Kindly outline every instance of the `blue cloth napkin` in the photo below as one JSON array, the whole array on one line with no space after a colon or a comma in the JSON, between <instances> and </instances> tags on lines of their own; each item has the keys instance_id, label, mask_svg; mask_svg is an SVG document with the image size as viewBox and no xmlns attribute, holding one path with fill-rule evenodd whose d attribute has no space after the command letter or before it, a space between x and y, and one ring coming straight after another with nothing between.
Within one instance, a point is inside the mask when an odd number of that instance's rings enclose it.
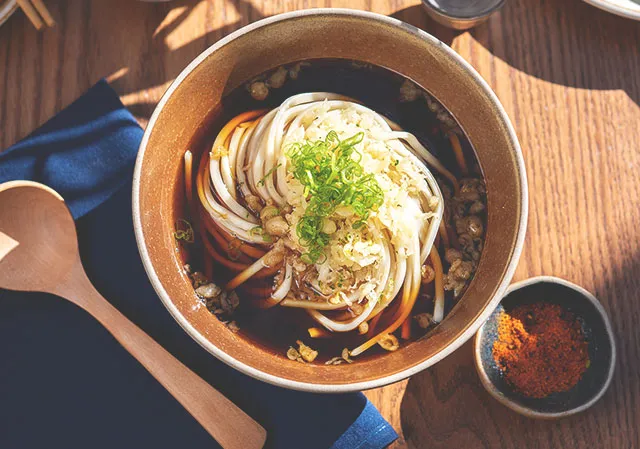
<instances>
[{"instance_id":1,"label":"blue cloth napkin","mask_svg":"<svg viewBox=\"0 0 640 449\"><path fill-rule=\"evenodd\" d=\"M323 395L291 391L266 384L243 375L221 363L195 343L172 319L157 297L144 272L137 250L132 227L131 204L131 182L134 160L143 132L106 82L101 81L78 100L26 139L0 154L0 182L19 179L31 179L49 185L63 195L76 219L83 262L89 276L99 291L121 311L188 366L234 401L267 429L269 448L316 449L381 449L397 438L396 433L362 394ZM90 316L72 304L51 295L0 291L0 448L23 449L52 448L141 448L145 449L214 448L219 446L180 405Z\"/></svg>"}]
</instances>

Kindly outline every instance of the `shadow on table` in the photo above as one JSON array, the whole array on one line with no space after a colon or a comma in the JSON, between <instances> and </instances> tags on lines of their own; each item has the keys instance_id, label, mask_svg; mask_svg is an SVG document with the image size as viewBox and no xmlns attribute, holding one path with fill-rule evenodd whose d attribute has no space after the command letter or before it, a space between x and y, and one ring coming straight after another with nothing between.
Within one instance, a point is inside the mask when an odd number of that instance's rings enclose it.
<instances>
[{"instance_id":1,"label":"shadow on table","mask_svg":"<svg viewBox=\"0 0 640 449\"><path fill-rule=\"evenodd\" d=\"M431 34L448 45L450 45L455 37L461 33L460 31L453 30L435 22L428 15L421 4L415 5L399 10L392 14L391 16L423 30Z\"/></svg>"},{"instance_id":2,"label":"shadow on table","mask_svg":"<svg viewBox=\"0 0 640 449\"><path fill-rule=\"evenodd\" d=\"M135 74L129 79L125 76L110 83L121 96L131 93L139 92L152 87L162 85L172 80L196 57L207 48L225 36L247 24L261 19L265 16L247 0L232 0L227 3L228 7L234 9L238 18L235 22L216 28L209 25L221 11L215 10L211 4L207 5L205 28L201 35L186 43L174 48L171 42L171 36L192 14L196 14L194 8L198 4L193 0L179 0L166 3L153 4L152 19L138 25L143 28L138 32L150 37L149 44L143 55L133 55L134 59L127 59L119 64L125 67L136 67L138 63L137 58L144 62L143 75ZM155 97L148 102L128 103L127 106L136 117L149 119L157 103ZM172 10L179 12L168 20L169 14ZM114 73L107 68L103 73Z\"/></svg>"},{"instance_id":3,"label":"shadow on table","mask_svg":"<svg viewBox=\"0 0 640 449\"><path fill-rule=\"evenodd\" d=\"M197 55L223 37L249 23L257 21L265 16L248 0L232 0L227 3L227 7L234 9L239 19L233 23L220 27L207 29L198 37L178 47L172 47L172 35L192 14L203 13L201 6L197 13L194 9L197 3L192 0L177 0L169 3L161 3L150 5L143 3L144 11L131 11L130 26L124 27L119 16L113 16L113 20L102 12L106 7L96 3L86 6L88 17L101 17L91 22L101 28L95 32L100 35L116 31L121 33L123 28L137 36L138 40L146 41L146 47L137 52L106 52L107 57L99 60L99 66L90 68L92 73L109 74L126 68L126 73L115 77L110 83L122 97L164 84L176 77ZM428 17L422 6L417 5L397 11L392 16L427 31L449 45L458 32L438 24ZM147 102L142 101L134 103L127 102L127 106L137 118L148 119L154 110L156 103L154 98ZM141 8L140 5L130 5L130 0L115 0L115 2L128 2L126 9ZM206 10L204 14L212 14L208 23L214 23L214 15L221 11ZM65 17L65 11L61 11L61 15Z\"/></svg>"},{"instance_id":4,"label":"shadow on table","mask_svg":"<svg viewBox=\"0 0 640 449\"><path fill-rule=\"evenodd\" d=\"M238 21L222 27L209 30L201 36L180 47L172 49L167 43L171 35L193 12L194 0L180 0L165 4L160 4L154 9L153 20L145 23L143 32L153 37L143 58L147 61L144 76L139 78L145 82L131 85L131 81L125 76L111 83L121 96L143 90L166 82L175 78L184 67L202 51L223 37L249 23L255 22L265 16L247 0L233 0L229 2L241 17ZM430 19L421 5L415 5L395 12L392 16L428 32L449 45L460 32L443 26ZM154 100L149 102L130 103L126 105L136 117L149 118L157 104ZM170 20L166 20L170 10L183 10ZM135 66L135 61L127 60L120 64L126 66ZM170 60L171 63L167 69L167 64L162 64L162 60Z\"/></svg>"},{"instance_id":5,"label":"shadow on table","mask_svg":"<svg viewBox=\"0 0 640 449\"><path fill-rule=\"evenodd\" d=\"M57 92L56 111L72 101L101 77L110 75L109 82L135 116L143 122L151 116L160 95L170 82L200 53L228 34L265 16L250 0L228 0L224 2L199 2L195 0L174 0L170 2L151 3L128 0L112 0L108 2L96 2L88 0L70 0L52 4L52 10L59 24L46 35L38 35L25 20L10 20L4 33L22 40L18 47L26 53L52 54L44 58L61 58L57 72L45 72L43 85L54 87ZM396 12L395 17L427 31L450 44L457 33L432 21L419 4ZM215 25L229 21L228 16L234 20L223 26ZM148 99L138 93L148 93ZM185 42L185 37L192 39Z\"/></svg>"},{"instance_id":6,"label":"shadow on table","mask_svg":"<svg viewBox=\"0 0 640 449\"><path fill-rule=\"evenodd\" d=\"M519 0L507 2L499 15L492 17L489 22L471 31L475 40L496 56L515 68L536 77L556 84L585 89L612 90L623 89L635 103L640 104L640 83L638 79L640 68L640 52L638 48L640 40L640 23L613 15L578 0Z\"/></svg>"},{"instance_id":7,"label":"shadow on table","mask_svg":"<svg viewBox=\"0 0 640 449\"><path fill-rule=\"evenodd\" d=\"M153 62L153 58L164 57L169 53L172 62L171 66L174 70L158 72L154 83L154 73L148 74L144 79L148 82L136 90L141 90L166 81L175 78L184 67L202 51L223 37L249 23L266 17L247 0L234 0L229 2L241 16L240 20L220 28L212 29L200 37L176 49L167 48L166 42L171 33L189 16L193 7L193 0L180 0L157 8L157 21L149 22L147 32L154 35L149 52L150 61ZM395 12L392 16L428 32L450 45L454 38L459 32L445 27L430 19L421 5L415 5ZM138 117L149 117L155 108L156 102L129 104L128 108ZM157 31L160 23L172 9L181 8L185 8L182 12ZM126 88L122 89L120 83L116 81L113 86L121 95L126 94Z\"/></svg>"},{"instance_id":8,"label":"shadow on table","mask_svg":"<svg viewBox=\"0 0 640 449\"><path fill-rule=\"evenodd\" d=\"M613 414L613 407L607 407L611 401L611 392L599 403L583 414L556 421L532 420L515 413L493 399L483 388L473 365L472 346L470 342L435 366L413 377L409 381L401 405L402 430L408 447L414 449L446 449L450 448L485 449L509 449L534 448L545 449L564 448L617 447L609 445L601 446L593 443L602 443L610 422Z\"/></svg>"},{"instance_id":9,"label":"shadow on table","mask_svg":"<svg viewBox=\"0 0 640 449\"><path fill-rule=\"evenodd\" d=\"M89 0L69 0L62 2L51 2L51 11L57 22L57 26L40 34L21 15L16 15L3 26L1 39L10 36L13 40L11 50L39 57L35 61L46 68L37 70L38 82L46 89L52 89L57 93L52 99L56 105L46 104L45 109L57 112L76 98L103 77L108 77L110 83L136 117L143 121L149 118L154 109L159 95L196 56L220 39L235 30L265 16L248 0L228 0L224 2L202 2L195 0L177 0L154 3L130 0L93 1ZM134 94L151 92L148 98ZM51 66L56 70L46 70ZM233 21L226 19L233 16Z\"/></svg>"},{"instance_id":10,"label":"shadow on table","mask_svg":"<svg viewBox=\"0 0 640 449\"><path fill-rule=\"evenodd\" d=\"M98 73L113 73L121 68L128 68L128 73L111 81L112 86L123 97L152 87L161 85L175 78L197 55L223 37L247 24L265 17L249 0L233 0L228 2L229 7L234 9L240 18L233 23L217 28L208 29L200 36L176 48L171 47L171 35L194 13L194 0L179 0L168 3L160 3L152 6L152 10L140 15L146 17L146 21L133 24L135 28L134 32L140 36L149 36L148 45L142 54L118 54L116 58L101 60L103 67L92 70ZM425 30L449 45L458 32L438 24L429 18L420 4L397 11L392 16ZM155 98L148 102L126 103L135 116L144 119L150 117L156 105ZM120 28L120 23L110 23L103 19L97 22L100 27L111 30ZM218 14L220 11L212 11L211 14ZM143 66L137 69L142 61ZM213 23L213 15L210 22Z\"/></svg>"}]
</instances>

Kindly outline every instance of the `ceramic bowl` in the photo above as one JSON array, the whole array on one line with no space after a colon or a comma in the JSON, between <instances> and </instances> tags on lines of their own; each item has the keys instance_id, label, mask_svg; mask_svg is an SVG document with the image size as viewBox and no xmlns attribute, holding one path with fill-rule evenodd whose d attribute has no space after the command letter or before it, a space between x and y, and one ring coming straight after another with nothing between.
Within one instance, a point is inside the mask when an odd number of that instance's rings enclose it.
<instances>
[{"instance_id":1,"label":"ceramic bowl","mask_svg":"<svg viewBox=\"0 0 640 449\"><path fill-rule=\"evenodd\" d=\"M529 417L536 418L551 419L569 416L587 409L595 403L606 391L612 379L616 358L615 344L611 324L603 307L593 295L581 287L559 278L543 276L529 279L512 285L499 305L479 330L475 338L475 363L482 383L489 393L500 402L515 411ZM589 366L576 386L566 392L552 394L544 398L527 398L516 392L503 378L492 356L493 345L497 338L497 323L499 314L520 305L539 301L546 301L558 304L575 314L582 327L588 342Z\"/></svg>"},{"instance_id":2,"label":"ceramic bowl","mask_svg":"<svg viewBox=\"0 0 640 449\"><path fill-rule=\"evenodd\" d=\"M525 233L527 213L527 187L524 163L514 130L496 96L473 68L445 44L421 30L393 18L361 11L338 9L315 9L274 16L249 25L227 36L202 53L178 76L160 101L148 124L141 144L134 177L133 204L134 226L141 256L148 275L162 302L187 333L213 355L242 372L267 382L289 388L320 392L344 392L378 387L407 377L436 363L467 341L487 318L508 286L520 254ZM196 299L189 279L184 275L173 235L174 224L181 214L176 205L182 194L182 161L184 153L226 93L268 70L297 61L319 58L343 58L385 67L411 79L426 89L448 109L465 131L475 151L486 181L487 195L487 232L484 249L475 278L458 304L427 337L406 345L396 352L360 358L357 363L337 366L309 365L290 361L285 356L231 332L205 309L194 307Z\"/></svg>"}]
</instances>

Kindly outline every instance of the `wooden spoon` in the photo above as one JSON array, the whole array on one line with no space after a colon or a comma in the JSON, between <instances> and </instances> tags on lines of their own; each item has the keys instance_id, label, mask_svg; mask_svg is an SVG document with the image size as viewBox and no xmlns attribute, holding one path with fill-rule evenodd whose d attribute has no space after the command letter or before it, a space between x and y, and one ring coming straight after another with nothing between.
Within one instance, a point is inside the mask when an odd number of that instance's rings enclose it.
<instances>
[{"instance_id":1,"label":"wooden spoon","mask_svg":"<svg viewBox=\"0 0 640 449\"><path fill-rule=\"evenodd\" d=\"M266 439L266 431L256 422L221 394L185 366L124 316L99 294L86 276L80 259L74 221L61 196L53 190L43 185L27 181L16 181L0 184L0 288L14 290L47 292L63 297L85 310L95 318L165 387L218 442L224 449L262 449Z\"/></svg>"}]
</instances>

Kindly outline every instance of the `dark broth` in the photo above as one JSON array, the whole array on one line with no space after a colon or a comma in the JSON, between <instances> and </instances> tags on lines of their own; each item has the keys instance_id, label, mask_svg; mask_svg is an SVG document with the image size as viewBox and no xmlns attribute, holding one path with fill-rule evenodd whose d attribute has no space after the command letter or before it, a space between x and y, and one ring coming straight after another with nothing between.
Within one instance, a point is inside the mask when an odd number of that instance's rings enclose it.
<instances>
[{"instance_id":1,"label":"dark broth","mask_svg":"<svg viewBox=\"0 0 640 449\"><path fill-rule=\"evenodd\" d=\"M447 133L453 129L458 134L472 176L482 177L474 152L466 137L441 104L431 97L427 101L422 95L415 101L400 101L401 87L407 78L387 69L354 61L335 59L306 60L296 79L287 78L283 86L277 89L271 89L267 98L261 101L252 98L249 87L251 83L267 79L273 70L228 93L223 99L222 107L212 112L201 133L194 138L190 148L194 155L194 171L202 155L209 151L215 137L224 124L237 115L248 110L278 107L289 96L306 92L333 92L349 96L396 122L407 131L413 133L456 177L461 178ZM243 297L242 291L238 290L240 305L232 316L239 328L238 334L260 347L283 357L290 346L297 347L296 340L301 340L320 353L315 363L321 363L340 355L343 348L354 348L368 339L354 331L327 339L311 339L307 332L308 327L319 327L304 310L277 306L266 310L255 309L250 306L250 298ZM433 282L423 287L411 315L433 311ZM184 262L189 263L194 271L202 271L202 250L196 239L196 243L182 248ZM211 280L219 285L223 285L233 276L225 267L215 266L216 278ZM376 345L357 358L361 360L386 351ZM429 333L412 322L412 341ZM451 292L446 292L445 313L449 313L455 302ZM183 210L183 217L189 217L183 198L177 198L178 210ZM409 343L400 339L401 346ZM394 308L395 300L389 307Z\"/></svg>"}]
</instances>

